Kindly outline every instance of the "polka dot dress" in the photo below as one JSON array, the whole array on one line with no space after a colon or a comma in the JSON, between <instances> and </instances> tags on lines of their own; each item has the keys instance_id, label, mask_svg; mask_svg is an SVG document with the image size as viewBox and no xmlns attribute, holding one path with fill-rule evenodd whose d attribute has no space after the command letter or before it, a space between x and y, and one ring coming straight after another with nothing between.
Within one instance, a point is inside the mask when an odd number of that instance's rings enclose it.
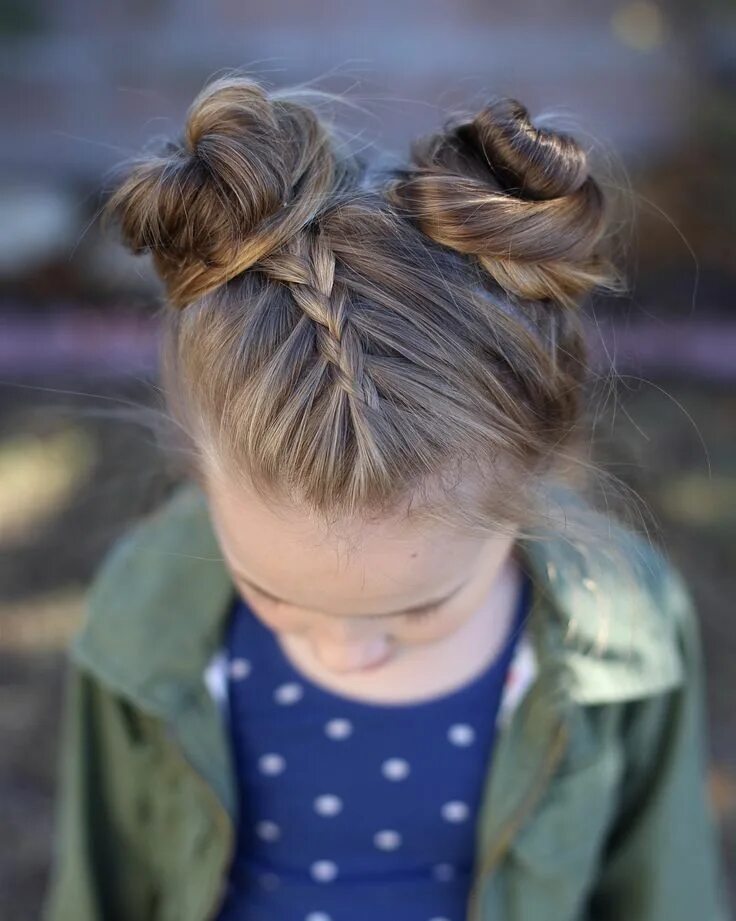
<instances>
[{"instance_id":1,"label":"polka dot dress","mask_svg":"<svg viewBox=\"0 0 736 921\"><path fill-rule=\"evenodd\" d=\"M348 698L313 683L290 663L273 634L240 598L234 605L227 638L229 714L233 754L242 806L228 893L217 921L373 921L381 917L405 921L465 921L473 863L476 819L493 744L500 700L517 639L521 635L532 588L525 574L513 624L501 654L483 673L456 691L417 703L381 704Z\"/></svg>"}]
</instances>

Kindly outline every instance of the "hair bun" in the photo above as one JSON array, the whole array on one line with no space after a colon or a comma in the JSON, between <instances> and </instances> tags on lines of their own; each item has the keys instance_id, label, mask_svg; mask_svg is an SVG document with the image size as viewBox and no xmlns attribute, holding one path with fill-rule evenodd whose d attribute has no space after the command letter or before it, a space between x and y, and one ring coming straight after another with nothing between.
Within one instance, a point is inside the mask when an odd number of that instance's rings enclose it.
<instances>
[{"instance_id":1,"label":"hair bun","mask_svg":"<svg viewBox=\"0 0 736 921\"><path fill-rule=\"evenodd\" d=\"M212 82L201 91L188 110L183 138L166 144L162 153L142 156L123 164L124 175L106 203L104 217L118 220L125 244L135 253L151 251L157 270L167 285L170 303L180 307L253 265L315 218L333 185L335 166L328 134L313 110L287 99L269 95L256 81L243 77L225 77Z\"/></svg>"},{"instance_id":2,"label":"hair bun","mask_svg":"<svg viewBox=\"0 0 736 921\"><path fill-rule=\"evenodd\" d=\"M410 166L387 185L386 194L393 205L437 242L478 259L484 269L510 293L531 300L552 300L567 306L575 306L583 294L596 286L618 291L619 279L611 263L598 249L608 225L606 201L599 185L590 174L587 154L570 135L534 126L525 107L514 98L501 97L488 104L474 118L448 119L442 132L412 143Z\"/></svg>"},{"instance_id":3,"label":"hair bun","mask_svg":"<svg viewBox=\"0 0 736 921\"><path fill-rule=\"evenodd\" d=\"M589 169L586 155L575 140L564 134L533 126L526 107L515 99L502 98L486 106L472 121L458 125L456 129L457 137L486 164L505 192L524 198L542 200L560 197L576 192L588 178Z\"/></svg>"}]
</instances>

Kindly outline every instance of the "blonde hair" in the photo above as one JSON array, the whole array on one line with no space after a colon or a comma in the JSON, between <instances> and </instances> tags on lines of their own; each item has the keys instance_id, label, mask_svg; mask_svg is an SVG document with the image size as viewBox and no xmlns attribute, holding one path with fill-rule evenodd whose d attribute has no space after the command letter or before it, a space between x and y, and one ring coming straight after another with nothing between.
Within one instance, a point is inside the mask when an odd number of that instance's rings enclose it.
<instances>
[{"instance_id":1,"label":"blonde hair","mask_svg":"<svg viewBox=\"0 0 736 921\"><path fill-rule=\"evenodd\" d=\"M557 483L568 481L584 491L589 464L582 456L588 359L581 314L582 299L592 291L618 292L623 284L613 262L611 204L592 172L585 148L568 134L534 125L521 102L496 97L474 115L451 117L437 133L413 143L407 165L379 168L341 144L337 129L294 91L271 92L249 76L231 74L207 84L190 106L182 139L127 162L106 203L105 216L118 222L125 242L134 253L150 252L167 292L162 319L161 381L179 455L188 474L200 478L207 459L275 501L298 504L327 520L385 515L407 501L412 513L482 530L513 522L524 530L554 511Z\"/></svg>"}]
</instances>

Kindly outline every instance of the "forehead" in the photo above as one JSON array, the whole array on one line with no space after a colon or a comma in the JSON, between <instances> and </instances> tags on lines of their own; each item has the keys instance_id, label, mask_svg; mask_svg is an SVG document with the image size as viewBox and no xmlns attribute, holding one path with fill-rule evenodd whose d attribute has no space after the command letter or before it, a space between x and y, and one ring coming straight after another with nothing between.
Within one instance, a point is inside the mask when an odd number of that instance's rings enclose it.
<instances>
[{"instance_id":1,"label":"forehead","mask_svg":"<svg viewBox=\"0 0 736 921\"><path fill-rule=\"evenodd\" d=\"M364 600L366 612L385 602L412 604L417 594L428 595L433 587L441 589L457 583L460 574L467 571L486 542L477 536L462 534L439 524L409 521L401 514L378 521L342 522L332 530L298 509L268 505L246 486L233 484L220 476L209 476L206 481L210 512L224 556L233 569L287 598L338 608L346 602L353 604Z\"/></svg>"}]
</instances>

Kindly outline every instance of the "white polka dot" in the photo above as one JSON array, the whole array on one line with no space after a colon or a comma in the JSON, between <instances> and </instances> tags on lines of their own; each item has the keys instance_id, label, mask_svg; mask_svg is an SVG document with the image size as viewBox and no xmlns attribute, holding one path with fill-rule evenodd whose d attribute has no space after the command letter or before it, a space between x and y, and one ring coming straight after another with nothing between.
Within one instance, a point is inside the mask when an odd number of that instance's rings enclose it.
<instances>
[{"instance_id":1,"label":"white polka dot","mask_svg":"<svg viewBox=\"0 0 736 921\"><path fill-rule=\"evenodd\" d=\"M313 863L310 868L310 873L315 880L321 882L333 880L337 875L338 870L337 866L333 861L327 860L321 860Z\"/></svg>"},{"instance_id":2,"label":"white polka dot","mask_svg":"<svg viewBox=\"0 0 736 921\"><path fill-rule=\"evenodd\" d=\"M284 758L280 754L274 753L269 753L261 756L258 760L259 769L263 774L270 775L275 775L279 774L284 770L286 763Z\"/></svg>"},{"instance_id":3,"label":"white polka dot","mask_svg":"<svg viewBox=\"0 0 736 921\"><path fill-rule=\"evenodd\" d=\"M232 679L239 680L246 678L251 673L251 664L247 659L241 658L234 658L229 664L229 674Z\"/></svg>"},{"instance_id":4,"label":"white polka dot","mask_svg":"<svg viewBox=\"0 0 736 921\"><path fill-rule=\"evenodd\" d=\"M442 806L441 813L444 819L451 822L460 822L465 820L469 814L468 806L464 803L460 801L451 801L446 803Z\"/></svg>"},{"instance_id":5,"label":"white polka dot","mask_svg":"<svg viewBox=\"0 0 736 921\"><path fill-rule=\"evenodd\" d=\"M303 688L298 682L290 682L277 687L274 693L274 698L278 703L286 705L294 703L301 699L304 693Z\"/></svg>"},{"instance_id":6,"label":"white polka dot","mask_svg":"<svg viewBox=\"0 0 736 921\"><path fill-rule=\"evenodd\" d=\"M305 921L332 921L331 916L324 912L320 911L315 911L310 913L305 917Z\"/></svg>"},{"instance_id":7,"label":"white polka dot","mask_svg":"<svg viewBox=\"0 0 736 921\"><path fill-rule=\"evenodd\" d=\"M401 837L399 833L393 830L383 830L378 832L374 836L374 843L377 848L387 851L394 850L400 846L401 842Z\"/></svg>"},{"instance_id":8,"label":"white polka dot","mask_svg":"<svg viewBox=\"0 0 736 921\"><path fill-rule=\"evenodd\" d=\"M281 829L275 822L268 820L264 820L257 823L256 828L256 832L261 839L267 841L275 841L281 836Z\"/></svg>"},{"instance_id":9,"label":"white polka dot","mask_svg":"<svg viewBox=\"0 0 736 921\"><path fill-rule=\"evenodd\" d=\"M456 874L455 868L452 864L446 863L441 863L434 866L433 871L434 878L440 881L448 881L454 879Z\"/></svg>"},{"instance_id":10,"label":"white polka dot","mask_svg":"<svg viewBox=\"0 0 736 921\"><path fill-rule=\"evenodd\" d=\"M324 816L331 816L335 815L341 811L343 806L342 800L338 796L329 794L318 796L314 801L314 808L317 813Z\"/></svg>"},{"instance_id":11,"label":"white polka dot","mask_svg":"<svg viewBox=\"0 0 736 921\"><path fill-rule=\"evenodd\" d=\"M353 728L351 721L347 719L340 718L336 718L329 721L325 726L325 733L330 738L339 740L346 738L352 734Z\"/></svg>"},{"instance_id":12,"label":"white polka dot","mask_svg":"<svg viewBox=\"0 0 736 921\"><path fill-rule=\"evenodd\" d=\"M406 760L399 758L390 758L383 762L381 769L384 776L390 780L402 780L409 774L410 766Z\"/></svg>"},{"instance_id":13,"label":"white polka dot","mask_svg":"<svg viewBox=\"0 0 736 921\"><path fill-rule=\"evenodd\" d=\"M264 873L259 878L260 885L267 890L272 891L279 887L280 881L279 877L273 873Z\"/></svg>"},{"instance_id":14,"label":"white polka dot","mask_svg":"<svg viewBox=\"0 0 736 921\"><path fill-rule=\"evenodd\" d=\"M459 723L451 726L448 732L448 738L452 744L463 747L471 744L475 739L475 730L468 724Z\"/></svg>"}]
</instances>

